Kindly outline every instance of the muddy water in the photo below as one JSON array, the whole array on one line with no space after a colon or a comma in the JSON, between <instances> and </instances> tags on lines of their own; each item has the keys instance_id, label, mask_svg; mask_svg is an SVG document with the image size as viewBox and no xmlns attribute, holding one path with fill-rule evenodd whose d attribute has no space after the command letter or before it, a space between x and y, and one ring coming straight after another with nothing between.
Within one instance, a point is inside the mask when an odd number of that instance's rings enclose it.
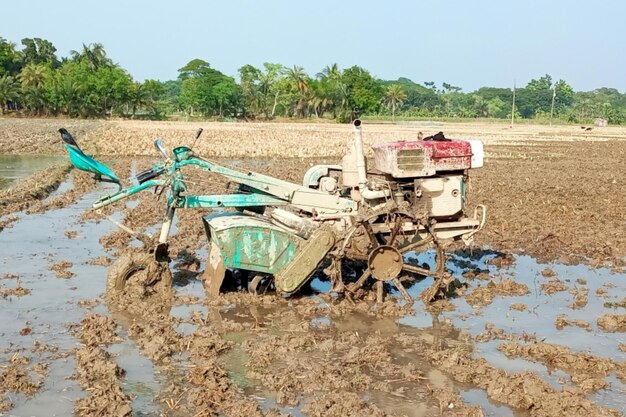
<instances>
[{"instance_id":1,"label":"muddy water","mask_svg":"<svg viewBox=\"0 0 626 417\"><path fill-rule=\"evenodd\" d=\"M0 189L8 188L18 180L38 171L60 163L65 162L66 159L61 156L55 155L6 155L0 154Z\"/></svg>"},{"instance_id":2,"label":"muddy water","mask_svg":"<svg viewBox=\"0 0 626 417\"><path fill-rule=\"evenodd\" d=\"M14 406L9 415L72 415L74 402L85 395L76 382L67 378L76 370L73 356L57 358L51 352L32 352L33 342L38 341L58 348L61 353L77 347L79 343L65 325L81 321L88 309L79 305L80 301L97 299L105 288L106 267L88 264L89 260L107 254L97 240L116 228L108 222L78 223L79 216L100 193L84 195L78 203L65 208L35 215L22 215L14 227L0 233L0 275L15 274L20 279L0 279L2 289L18 285L31 290L30 295L0 299L0 361L5 364L16 351L31 358L31 363L44 362L50 364L50 371L40 392L31 399L21 395L7 394ZM430 344L443 343L452 346L484 332L488 323L508 333L519 335L525 332L547 342L566 346L577 352L585 352L619 361L626 360L626 354L617 348L626 341L623 333L605 333L598 328L595 319L603 314L617 312L603 304L608 301L621 301L626 295L626 275L602 269L554 264L540 264L530 257L520 255L509 268L500 268L488 262L496 255L486 251L470 259L458 254L449 259L448 266L455 275L468 284L467 294L487 282L476 279L466 279L461 275L471 268L483 271L494 281L509 277L528 286L529 294L519 296L495 297L490 304L478 307L470 305L464 297L451 300L456 310L436 314L425 312L422 303L416 303L411 314L399 319L373 317L353 312L339 317L332 313L332 302L324 301L316 291L327 291L329 283L319 280L312 282L313 293L305 297L319 301L321 313L309 321L310 328L327 328L340 333L357 333L363 338L376 334L390 339L403 334L412 335ZM158 415L164 408L155 398L170 381L141 352L123 327L119 332L124 341L107 348L126 372L122 389L134 398L132 406L136 415ZM219 308L198 304L177 305L171 308L170 315L186 320L196 312L211 321L225 320L237 323L260 323L272 334L285 334L283 326L298 324L281 322L273 326L272 321L298 305L298 297L289 302L255 307L235 305ZM276 394L248 375L249 355L243 345L259 336L254 330L229 331L222 336L235 345L222 359L230 377L247 394L256 398L264 409L276 407ZM474 386L455 382L454 377L425 363L417 363L418 369L431 387L450 388L461 395L466 403L481 405L486 415L526 416L526 413L489 399L485 391ZM529 370L538 374L558 390L569 381L569 375L561 370L552 369L540 362L508 357L497 349L501 340L490 340L474 344L474 356L510 372ZM423 392L423 383L406 385L415 398L372 389L360 394L387 412L415 417L429 415L438 405ZM599 404L626 412L625 387L612 373L607 379L611 385L587 396ZM566 290L548 295L542 290L548 268L569 289L588 289L587 305L580 309L571 308L575 295ZM176 294L204 299L202 284L191 276L175 272ZM591 332L573 325L557 331L555 323L558 314L565 314L568 319L584 319L589 321ZM416 361L414 355L398 346L391 346L392 362L400 365ZM72 278L60 279L48 268L59 261L71 261ZM184 336L193 333L198 326L183 320L176 330ZM432 282L426 278L408 289L415 297ZM279 407L283 411L296 416L305 414L299 405ZM318 352L302 355L301 361L319 361ZM100 314L110 314L102 302L91 308ZM186 357L174 356L174 363L184 369ZM416 255L419 262L429 261L432 253ZM526 304L524 311L510 310L511 304ZM27 326L33 328L30 334L23 336L19 332ZM607 288L607 295L600 297L595 291ZM197 254L204 261L207 255L204 249ZM66 234L69 230L77 233L71 240ZM118 213L112 216L120 221L122 215ZM402 297L393 289L393 296Z\"/></svg>"}]
</instances>

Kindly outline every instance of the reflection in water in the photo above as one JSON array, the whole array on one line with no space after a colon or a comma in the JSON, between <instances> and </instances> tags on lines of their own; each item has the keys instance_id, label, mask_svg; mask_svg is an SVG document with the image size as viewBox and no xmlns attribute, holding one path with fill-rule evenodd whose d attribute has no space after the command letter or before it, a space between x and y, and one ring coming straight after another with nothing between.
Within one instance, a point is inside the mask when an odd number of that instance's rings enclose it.
<instances>
[{"instance_id":1,"label":"reflection in water","mask_svg":"<svg viewBox=\"0 0 626 417\"><path fill-rule=\"evenodd\" d=\"M0 189L4 189L8 188L18 180L34 173L65 161L67 158L56 155L4 155L0 154Z\"/></svg>"}]
</instances>

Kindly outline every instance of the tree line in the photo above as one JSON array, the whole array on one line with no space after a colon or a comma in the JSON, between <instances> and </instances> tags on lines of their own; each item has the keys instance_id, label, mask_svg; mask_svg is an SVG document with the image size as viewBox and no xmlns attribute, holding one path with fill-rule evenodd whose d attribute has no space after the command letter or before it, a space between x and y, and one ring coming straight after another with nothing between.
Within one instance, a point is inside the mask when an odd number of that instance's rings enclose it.
<instances>
[{"instance_id":1,"label":"tree line","mask_svg":"<svg viewBox=\"0 0 626 417\"><path fill-rule=\"evenodd\" d=\"M380 80L361 67L339 68L337 64L329 65L313 76L297 65L290 67L275 63L264 63L262 67L245 65L238 69L237 79L221 72L202 59L194 59L179 69L178 79L166 81L148 80L139 83L124 69L109 58L102 44L94 43L70 52L70 56L59 58L52 43L42 38L23 38L20 47L0 37L0 113L13 112L36 116L59 116L89 118L113 117L163 119L183 116L223 119L324 118L346 121L365 116L384 118L482 118L509 119L512 112L515 118L542 120L550 118L573 123L587 123L598 117L606 118L612 124L626 123L626 95L613 88L602 88L586 92L577 92L564 80L554 81L549 74L533 80L520 89L484 87L472 92L463 92L461 88L444 82L439 87L432 81L417 83L407 78L395 80Z\"/></svg>"}]
</instances>

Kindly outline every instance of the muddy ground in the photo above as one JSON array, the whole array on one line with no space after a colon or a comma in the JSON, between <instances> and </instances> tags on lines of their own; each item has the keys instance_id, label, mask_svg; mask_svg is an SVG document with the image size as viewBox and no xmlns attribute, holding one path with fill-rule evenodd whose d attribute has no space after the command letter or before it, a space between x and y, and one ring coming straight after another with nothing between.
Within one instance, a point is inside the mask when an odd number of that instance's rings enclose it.
<instances>
[{"instance_id":1,"label":"muddy ground","mask_svg":"<svg viewBox=\"0 0 626 417\"><path fill-rule=\"evenodd\" d=\"M582 415L623 415L626 411L626 337L625 228L626 192L622 175L626 158L626 129L611 128L582 133L579 127L433 124L363 127L366 141L410 139L418 132L444 131L449 136L485 139L487 156L485 167L472 172L471 204L488 204L488 225L471 251L454 251L447 265L466 286L458 297L429 306L417 302L408 312L393 288L383 305L376 306L372 293L354 303L327 294L329 283L318 277L300 295L287 299L273 295L253 296L233 289L218 299L207 299L198 278L207 258L199 211L180 212L172 241L174 284L172 293L149 295L140 284L143 276L120 297L104 296L108 264L140 244L106 220L107 215L135 230L154 233L164 205L152 194L96 212L89 210L90 203L106 192L83 173L43 174L26 179L43 190L22 194L19 185L2 194L0 244L0 362L0 412L9 415L263 415L328 416L363 415L452 416L508 415L523 416ZM335 162L352 136L348 126L315 124L207 124L198 151L223 162L298 182L311 163ZM98 153L124 179L152 164L153 158L120 156L153 154L151 138L162 135L166 142L190 143L196 123L73 122L63 123L91 153ZM0 120L1 152L59 152L61 145L54 132L60 121ZM199 177L194 186L205 192L223 192L223 180ZM431 284L426 278L408 289L415 296ZM419 263L430 260L433 253L413 254Z\"/></svg>"}]
</instances>

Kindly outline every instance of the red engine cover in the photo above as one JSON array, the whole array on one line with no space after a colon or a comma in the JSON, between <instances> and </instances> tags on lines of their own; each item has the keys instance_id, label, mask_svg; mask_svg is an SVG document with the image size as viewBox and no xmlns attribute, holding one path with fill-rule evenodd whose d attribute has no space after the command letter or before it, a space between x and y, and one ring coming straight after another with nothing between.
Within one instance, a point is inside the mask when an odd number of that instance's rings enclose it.
<instances>
[{"instance_id":1,"label":"red engine cover","mask_svg":"<svg viewBox=\"0 0 626 417\"><path fill-rule=\"evenodd\" d=\"M441 171L454 171L467 169L471 167L472 150L469 142L461 140L454 140L438 141L432 140L430 141L400 141L377 144L373 146L375 167L379 170L399 178L429 176Z\"/></svg>"}]
</instances>

